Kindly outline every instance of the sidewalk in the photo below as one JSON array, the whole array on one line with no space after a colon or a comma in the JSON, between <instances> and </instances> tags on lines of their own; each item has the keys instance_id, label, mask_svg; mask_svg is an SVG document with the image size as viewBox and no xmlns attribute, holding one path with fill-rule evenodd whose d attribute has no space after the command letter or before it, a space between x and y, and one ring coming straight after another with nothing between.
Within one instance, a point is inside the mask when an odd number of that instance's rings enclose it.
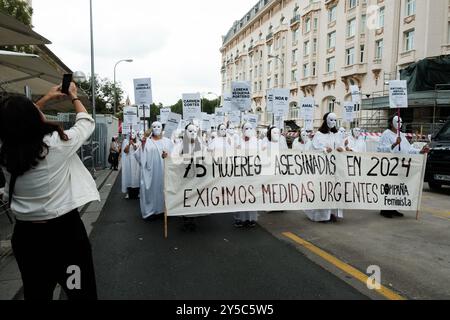
<instances>
[{"instance_id":1,"label":"sidewalk","mask_svg":"<svg viewBox=\"0 0 450 320\"><path fill-rule=\"evenodd\" d=\"M0 255L0 300L19 300L23 299L22 286L22 282L16 261L13 255L12 255L11 244L9 240L5 240L1 242ZM96 184L100 194L101 199L101 203L92 203L80 209L83 221L89 234L92 230L92 225L97 219L105 203L111 189L120 171L112 171L107 169L96 172ZM2 235L6 233L9 239L12 233L12 227L9 223L6 217L2 215L0 218L0 230ZM55 297L59 296L58 290L55 290Z\"/></svg>"}]
</instances>

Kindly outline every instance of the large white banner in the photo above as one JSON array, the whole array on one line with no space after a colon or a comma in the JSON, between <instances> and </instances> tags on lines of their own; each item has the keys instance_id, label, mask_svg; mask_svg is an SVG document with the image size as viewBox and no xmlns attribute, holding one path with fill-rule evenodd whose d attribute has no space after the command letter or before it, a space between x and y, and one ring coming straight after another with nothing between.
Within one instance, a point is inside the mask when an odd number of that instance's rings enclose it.
<instances>
[{"instance_id":1,"label":"large white banner","mask_svg":"<svg viewBox=\"0 0 450 320\"><path fill-rule=\"evenodd\" d=\"M237 82L232 82L231 89L232 87L232 100L234 104L238 107L240 111L250 111L251 109L251 83L247 81L235 81Z\"/></svg>"},{"instance_id":2,"label":"large white banner","mask_svg":"<svg viewBox=\"0 0 450 320\"><path fill-rule=\"evenodd\" d=\"M153 103L152 96L152 91L151 78L142 78L140 79L134 79L134 88L135 100L135 104L140 105L150 105Z\"/></svg>"},{"instance_id":3,"label":"large white banner","mask_svg":"<svg viewBox=\"0 0 450 320\"><path fill-rule=\"evenodd\" d=\"M321 152L301 153L293 151L287 151L276 155L238 153L215 157L208 155L192 158L170 158L165 161L165 199L168 216L182 216L198 214L226 213L248 211L292 211L312 209L391 210L414 211L419 210L422 192L424 169L427 158L423 155L409 155L342 153L325 154Z\"/></svg>"},{"instance_id":4,"label":"large white banner","mask_svg":"<svg viewBox=\"0 0 450 320\"><path fill-rule=\"evenodd\" d=\"M274 115L280 115L287 116L289 112L289 102L290 90L288 89L280 89L276 88L278 89L272 89L273 96L272 109Z\"/></svg>"},{"instance_id":5,"label":"large white banner","mask_svg":"<svg viewBox=\"0 0 450 320\"><path fill-rule=\"evenodd\" d=\"M201 97L200 93L194 93L192 94L183 94L182 96L183 108L183 119L191 122L195 119L199 119L201 115Z\"/></svg>"},{"instance_id":6,"label":"large white banner","mask_svg":"<svg viewBox=\"0 0 450 320\"><path fill-rule=\"evenodd\" d=\"M401 108L408 108L408 100L407 85L407 81L405 80L391 80L393 81L389 81L389 90L390 108L394 109Z\"/></svg>"}]
</instances>

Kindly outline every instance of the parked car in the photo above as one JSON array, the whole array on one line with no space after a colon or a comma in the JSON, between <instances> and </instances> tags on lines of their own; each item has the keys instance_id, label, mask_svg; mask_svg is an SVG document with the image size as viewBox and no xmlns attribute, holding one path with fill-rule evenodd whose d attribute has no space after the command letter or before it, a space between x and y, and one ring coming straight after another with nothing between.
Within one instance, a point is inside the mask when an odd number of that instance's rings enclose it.
<instances>
[{"instance_id":1,"label":"parked car","mask_svg":"<svg viewBox=\"0 0 450 320\"><path fill-rule=\"evenodd\" d=\"M450 120L448 120L438 132L432 137L432 141L430 145L430 152L428 155L428 159L426 169L425 180L429 185L431 189L440 189L444 185L450 185Z\"/></svg>"}]
</instances>

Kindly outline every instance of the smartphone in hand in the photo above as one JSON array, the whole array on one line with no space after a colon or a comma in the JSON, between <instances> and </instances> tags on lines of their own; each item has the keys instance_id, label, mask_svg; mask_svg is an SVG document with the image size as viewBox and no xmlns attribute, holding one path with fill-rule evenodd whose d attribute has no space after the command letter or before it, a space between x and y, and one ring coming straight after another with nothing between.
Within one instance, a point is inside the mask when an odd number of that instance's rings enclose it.
<instances>
[{"instance_id":1,"label":"smartphone in hand","mask_svg":"<svg viewBox=\"0 0 450 320\"><path fill-rule=\"evenodd\" d=\"M72 81L72 74L64 74L62 84L61 92L65 94L69 94L69 88Z\"/></svg>"}]
</instances>

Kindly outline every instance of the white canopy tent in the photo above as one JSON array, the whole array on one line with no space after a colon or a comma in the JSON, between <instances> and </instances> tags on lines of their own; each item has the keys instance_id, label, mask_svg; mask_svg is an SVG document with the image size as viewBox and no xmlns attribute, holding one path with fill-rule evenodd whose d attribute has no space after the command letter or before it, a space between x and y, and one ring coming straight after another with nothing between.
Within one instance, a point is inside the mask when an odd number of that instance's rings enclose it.
<instances>
[{"instance_id":1,"label":"white canopy tent","mask_svg":"<svg viewBox=\"0 0 450 320\"><path fill-rule=\"evenodd\" d=\"M6 14L0 12L0 46L19 45L33 45L50 44L51 42L34 31L29 27L23 24L14 18Z\"/></svg>"}]
</instances>

